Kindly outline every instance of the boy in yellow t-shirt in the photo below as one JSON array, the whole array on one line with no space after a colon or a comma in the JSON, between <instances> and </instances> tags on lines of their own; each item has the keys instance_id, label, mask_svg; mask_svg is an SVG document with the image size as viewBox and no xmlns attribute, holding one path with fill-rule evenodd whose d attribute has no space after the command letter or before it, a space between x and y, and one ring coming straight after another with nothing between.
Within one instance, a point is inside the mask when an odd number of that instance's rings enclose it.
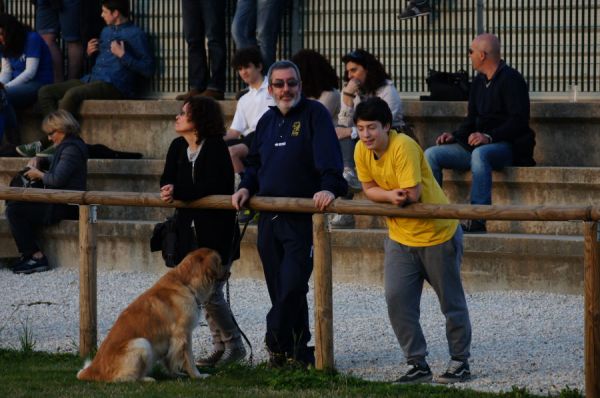
<instances>
[{"instance_id":1,"label":"boy in yellow t-shirt","mask_svg":"<svg viewBox=\"0 0 600 398\"><path fill-rule=\"evenodd\" d=\"M468 310L460 276L460 268L463 250L462 231L456 220L428 219L417 219L389 217L387 221L389 236L385 244L384 277L386 299L390 321L409 365L408 371L395 382L400 383L414 383L432 381L432 373L426 361L427 347L419 321L421 295L425 279L430 283L439 298L441 309L446 318L446 331L451 359L445 372L436 378L436 382L445 383L461 382L470 379L469 359L470 354L471 328ZM419 145L409 137L390 129L392 117L386 102L374 96L358 105L354 117L360 140L356 146L354 155L358 177L369 200L402 206L412 203L444 204L449 202L435 179Z\"/></svg>"}]
</instances>

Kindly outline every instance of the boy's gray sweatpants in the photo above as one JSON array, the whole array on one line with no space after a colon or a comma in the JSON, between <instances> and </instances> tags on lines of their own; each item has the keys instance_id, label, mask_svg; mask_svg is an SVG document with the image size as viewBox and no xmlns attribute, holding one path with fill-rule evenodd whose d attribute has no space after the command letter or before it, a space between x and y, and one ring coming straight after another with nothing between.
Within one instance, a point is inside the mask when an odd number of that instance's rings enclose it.
<instances>
[{"instance_id":1,"label":"boy's gray sweatpants","mask_svg":"<svg viewBox=\"0 0 600 398\"><path fill-rule=\"evenodd\" d=\"M471 327L467 305L460 275L460 270L463 251L462 229L459 225L453 237L442 244L426 247L410 247L394 241L388 238L385 243L384 278L386 299L390 321L397 338L403 350L407 362L423 362L427 353L426 342L419 322L421 297L424 280L428 281L437 294L442 312L446 319L446 334L450 356L458 360L466 360L470 355Z\"/></svg>"}]
</instances>

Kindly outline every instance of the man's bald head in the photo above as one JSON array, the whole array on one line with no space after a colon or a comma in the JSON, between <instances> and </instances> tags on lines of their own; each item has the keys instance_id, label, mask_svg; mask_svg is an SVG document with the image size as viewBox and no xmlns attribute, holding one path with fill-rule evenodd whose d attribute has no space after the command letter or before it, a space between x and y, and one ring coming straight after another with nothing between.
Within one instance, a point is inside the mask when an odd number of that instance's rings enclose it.
<instances>
[{"instance_id":1,"label":"man's bald head","mask_svg":"<svg viewBox=\"0 0 600 398\"><path fill-rule=\"evenodd\" d=\"M488 33L484 33L476 37L473 44L480 50L486 53L488 57L492 58L494 61L498 61L501 59L500 46L500 42L499 38L495 35Z\"/></svg>"}]
</instances>

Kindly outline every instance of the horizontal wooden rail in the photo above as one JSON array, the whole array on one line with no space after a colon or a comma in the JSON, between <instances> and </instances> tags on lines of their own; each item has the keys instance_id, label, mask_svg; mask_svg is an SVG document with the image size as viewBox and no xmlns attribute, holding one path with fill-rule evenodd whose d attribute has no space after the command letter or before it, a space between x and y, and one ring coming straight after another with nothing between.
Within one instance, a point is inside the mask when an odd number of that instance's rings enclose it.
<instances>
[{"instance_id":1,"label":"horizontal wooden rail","mask_svg":"<svg viewBox=\"0 0 600 398\"><path fill-rule=\"evenodd\" d=\"M399 207L388 204L376 203L366 200L351 200L337 199L323 212L314 207L314 202L308 198L264 197L252 197L248 206L259 211L277 211L307 213L318 213L325 212L332 213L417 218L480 219L526 221L596 221L600 220L600 206L511 206L450 204L442 205L421 204L417 203L406 207ZM213 195L191 202L175 201L167 204L161 200L158 193L117 192L95 191L74 191L43 189L0 187L0 199L54 203L67 203L85 205L113 205L145 207L176 207L232 209L231 197L226 195Z\"/></svg>"}]
</instances>

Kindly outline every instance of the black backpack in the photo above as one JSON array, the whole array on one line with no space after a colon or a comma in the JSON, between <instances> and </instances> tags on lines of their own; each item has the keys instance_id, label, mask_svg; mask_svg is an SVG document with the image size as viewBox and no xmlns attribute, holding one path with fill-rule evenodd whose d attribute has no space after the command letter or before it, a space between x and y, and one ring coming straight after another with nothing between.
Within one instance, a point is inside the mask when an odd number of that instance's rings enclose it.
<instances>
[{"instance_id":1,"label":"black backpack","mask_svg":"<svg viewBox=\"0 0 600 398\"><path fill-rule=\"evenodd\" d=\"M430 96L422 96L420 100L439 101L465 101L469 99L469 95L470 85L468 73L464 70L460 70L455 73L435 71L431 69L429 71L429 75L426 79L427 86L431 94Z\"/></svg>"},{"instance_id":2,"label":"black backpack","mask_svg":"<svg viewBox=\"0 0 600 398\"><path fill-rule=\"evenodd\" d=\"M178 214L177 209L172 217L168 217L166 221L156 224L154 228L150 242L150 247L152 252L158 251L162 251L162 256L167 267L174 267L179 264L184 257L190 252L197 248L195 232L191 225L184 226L180 226L178 222Z\"/></svg>"}]
</instances>

